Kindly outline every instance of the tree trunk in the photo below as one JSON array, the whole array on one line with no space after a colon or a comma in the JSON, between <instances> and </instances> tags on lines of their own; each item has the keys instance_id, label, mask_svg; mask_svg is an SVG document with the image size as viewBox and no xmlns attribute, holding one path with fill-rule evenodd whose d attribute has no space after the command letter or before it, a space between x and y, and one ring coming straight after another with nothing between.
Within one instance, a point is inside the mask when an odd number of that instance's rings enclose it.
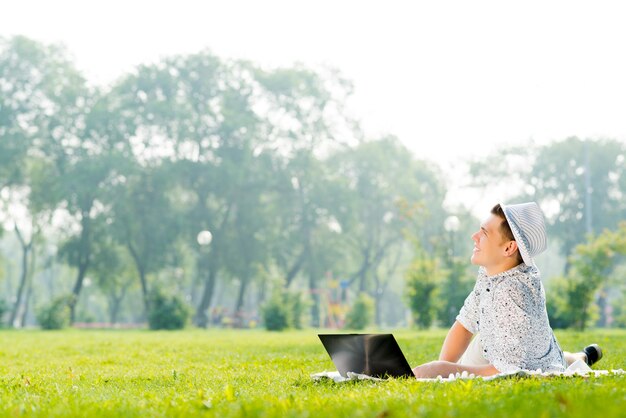
<instances>
[{"instance_id":1,"label":"tree trunk","mask_svg":"<svg viewBox=\"0 0 626 418\"><path fill-rule=\"evenodd\" d=\"M586 326L585 322L586 318L586 314L588 305L589 304L585 303L580 313L579 320L579 326L578 328L581 332L585 330L585 326Z\"/></svg>"},{"instance_id":2,"label":"tree trunk","mask_svg":"<svg viewBox=\"0 0 626 418\"><path fill-rule=\"evenodd\" d=\"M78 267L78 273L74 287L72 292L73 296L69 303L70 313L70 323L73 324L75 320L76 310L76 306L82 289L84 278L90 263L91 253L90 243L91 235L91 227L89 215L90 210L83 210L81 213L81 224L82 228L81 232L79 260Z\"/></svg>"},{"instance_id":3,"label":"tree trunk","mask_svg":"<svg viewBox=\"0 0 626 418\"><path fill-rule=\"evenodd\" d=\"M129 284L123 285L118 295L114 290L109 295L109 313L110 321L112 325L116 324L118 321L119 312L121 307L121 304L126 294Z\"/></svg>"},{"instance_id":4,"label":"tree trunk","mask_svg":"<svg viewBox=\"0 0 626 418\"><path fill-rule=\"evenodd\" d=\"M145 314L147 315L149 311L149 296L146 276L145 269L142 267L138 267L139 271L139 275L143 297L144 307Z\"/></svg>"},{"instance_id":5,"label":"tree trunk","mask_svg":"<svg viewBox=\"0 0 626 418\"><path fill-rule=\"evenodd\" d=\"M114 296L109 298L109 320L111 324L112 325L116 324L121 300L116 296Z\"/></svg>"},{"instance_id":6,"label":"tree trunk","mask_svg":"<svg viewBox=\"0 0 626 418\"><path fill-rule=\"evenodd\" d=\"M375 315L375 322L378 327L382 326L381 325L381 303L383 292L378 274L375 271L373 274L374 283Z\"/></svg>"},{"instance_id":7,"label":"tree trunk","mask_svg":"<svg viewBox=\"0 0 626 418\"><path fill-rule=\"evenodd\" d=\"M24 306L20 320L20 328L24 328L26 324L27 318L28 313L30 305L30 301L32 294L32 276L30 279L29 277L26 293L24 300Z\"/></svg>"},{"instance_id":8,"label":"tree trunk","mask_svg":"<svg viewBox=\"0 0 626 418\"><path fill-rule=\"evenodd\" d=\"M82 263L79 267L77 278L72 293L73 297L69 304L70 310L70 322L72 325L75 321L76 315L76 308L82 287L84 279L87 269L87 263Z\"/></svg>"},{"instance_id":9,"label":"tree trunk","mask_svg":"<svg viewBox=\"0 0 626 418\"><path fill-rule=\"evenodd\" d=\"M218 268L217 262L211 263L211 267L207 276L201 300L196 311L196 314L194 318L194 322L198 327L205 328L208 326L208 318L207 311L210 305L213 295L216 279Z\"/></svg>"},{"instance_id":10,"label":"tree trunk","mask_svg":"<svg viewBox=\"0 0 626 418\"><path fill-rule=\"evenodd\" d=\"M111 324L114 325L118 322L118 318L122 300L123 300L124 295L123 294L121 295L115 295L110 298L110 305L109 309L110 321Z\"/></svg>"},{"instance_id":11,"label":"tree trunk","mask_svg":"<svg viewBox=\"0 0 626 418\"><path fill-rule=\"evenodd\" d=\"M598 321L597 326L603 328L607 326L608 319L607 316L607 291L605 286L602 286L599 292L597 304L599 309L599 313L600 315Z\"/></svg>"},{"instance_id":12,"label":"tree trunk","mask_svg":"<svg viewBox=\"0 0 626 418\"><path fill-rule=\"evenodd\" d=\"M196 311L194 322L198 327L205 328L208 326L208 318L207 311L211 303L217 275L219 268L219 252L222 234L229 219L232 207L232 202L227 207L218 229L213 235L213 240L211 245L211 249L209 257L209 266L208 264L209 273L207 276L201 300Z\"/></svg>"},{"instance_id":13,"label":"tree trunk","mask_svg":"<svg viewBox=\"0 0 626 418\"><path fill-rule=\"evenodd\" d=\"M298 258L297 258L292 267L288 272L285 283L285 288L289 288L290 285L297 274L300 271L303 264L306 258L306 252L304 249Z\"/></svg>"},{"instance_id":14,"label":"tree trunk","mask_svg":"<svg viewBox=\"0 0 626 418\"><path fill-rule=\"evenodd\" d=\"M146 316L148 314L149 306L149 301L148 288L147 284L145 267L144 262L146 260L142 260L130 241L127 241L127 246L135 263L135 265L140 281L144 306L144 312Z\"/></svg>"},{"instance_id":15,"label":"tree trunk","mask_svg":"<svg viewBox=\"0 0 626 418\"><path fill-rule=\"evenodd\" d=\"M31 298L32 298L33 286L33 279L35 268L35 252L32 250L30 260L30 266L28 275L27 280L27 289L25 298L24 303L24 307L21 318L20 323L21 323L20 327L22 328L26 325L27 317L29 311Z\"/></svg>"},{"instance_id":16,"label":"tree trunk","mask_svg":"<svg viewBox=\"0 0 626 418\"><path fill-rule=\"evenodd\" d=\"M366 292L367 284L367 271L369 270L363 270L359 278L359 293L361 293Z\"/></svg>"},{"instance_id":17,"label":"tree trunk","mask_svg":"<svg viewBox=\"0 0 626 418\"><path fill-rule=\"evenodd\" d=\"M401 250L397 250L394 261L390 265L388 269L384 273L385 281L382 281L376 269L372 270L374 271L373 275L375 283L375 304L376 324L378 327L382 327L382 321L381 310L382 299L388 286L390 281L398 267L402 255Z\"/></svg>"},{"instance_id":18,"label":"tree trunk","mask_svg":"<svg viewBox=\"0 0 626 418\"><path fill-rule=\"evenodd\" d=\"M311 311L311 323L313 327L320 327L320 296L319 291L320 291L317 287L317 266L310 246L308 241L306 247L307 258L309 269L309 287L311 295L312 300Z\"/></svg>"},{"instance_id":19,"label":"tree trunk","mask_svg":"<svg viewBox=\"0 0 626 418\"><path fill-rule=\"evenodd\" d=\"M239 289L238 296L234 311L235 317L238 322L237 326L241 327L244 325L240 322L243 320L243 310L245 298L245 294L250 280L250 275L247 271L241 278L240 288Z\"/></svg>"},{"instance_id":20,"label":"tree trunk","mask_svg":"<svg viewBox=\"0 0 626 418\"><path fill-rule=\"evenodd\" d=\"M18 289L15 303L11 312L9 326L14 327L22 303L22 299L28 276L28 259L32 246L32 237L30 242L26 243L17 225L14 228L22 249L22 267Z\"/></svg>"},{"instance_id":21,"label":"tree trunk","mask_svg":"<svg viewBox=\"0 0 626 418\"><path fill-rule=\"evenodd\" d=\"M264 280L259 283L258 288L257 298L256 307L258 308L262 306L264 304L266 296L267 286L267 282L268 281Z\"/></svg>"},{"instance_id":22,"label":"tree trunk","mask_svg":"<svg viewBox=\"0 0 626 418\"><path fill-rule=\"evenodd\" d=\"M370 267L370 246L362 249L361 251L363 255L363 260L357 272L352 275L348 280L348 284L351 285L355 280L359 279L359 290L362 291L362 288L365 282L364 278L367 272Z\"/></svg>"}]
</instances>

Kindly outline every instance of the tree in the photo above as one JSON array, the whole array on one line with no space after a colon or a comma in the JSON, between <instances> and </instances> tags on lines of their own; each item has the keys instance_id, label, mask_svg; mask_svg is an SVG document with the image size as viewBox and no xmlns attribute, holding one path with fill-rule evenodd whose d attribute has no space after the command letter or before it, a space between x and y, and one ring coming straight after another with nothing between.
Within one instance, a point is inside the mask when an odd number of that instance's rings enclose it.
<instances>
[{"instance_id":1,"label":"tree","mask_svg":"<svg viewBox=\"0 0 626 418\"><path fill-rule=\"evenodd\" d=\"M260 120L268 122L259 125L260 137L266 139L262 147L276 154L275 164L280 206L275 213L279 216L280 233L272 252L285 277L285 285L290 286L299 275L305 279L312 298L311 319L313 325L318 326L320 319L319 287L321 279L337 261L341 262L342 256L333 245L336 238L336 210L346 210L340 199L337 176L333 176L323 160L335 150L353 141L356 135L353 122L345 113L343 108L345 101L352 93L352 86L335 71L314 71L298 66L291 68L280 68L269 71L256 69L255 80L258 84L256 103L266 103L257 114Z\"/></svg>"},{"instance_id":2,"label":"tree","mask_svg":"<svg viewBox=\"0 0 626 418\"><path fill-rule=\"evenodd\" d=\"M341 230L341 213L349 213L349 205L345 190L338 177L324 161L315 157L311 152L304 150L297 152L281 173L283 182L279 186L280 192L276 214L279 218L276 224L279 229L274 240L272 252L285 277L285 286L289 287L299 275L305 280L312 299L311 310L311 321L314 326L320 326L320 296L321 278L330 275L347 275L348 269L345 265L344 237Z\"/></svg>"},{"instance_id":3,"label":"tree","mask_svg":"<svg viewBox=\"0 0 626 418\"><path fill-rule=\"evenodd\" d=\"M112 324L116 324L119 320L122 303L132 285L136 279L133 270L133 262L126 249L115 241L112 234L108 234L100 236L94 249L90 270L98 286L107 298L109 321Z\"/></svg>"},{"instance_id":4,"label":"tree","mask_svg":"<svg viewBox=\"0 0 626 418\"><path fill-rule=\"evenodd\" d=\"M168 58L158 65L139 67L136 75L127 76L114 88L120 98L120 113L127 115L123 122L129 131L133 132L133 155L139 165L156 167L168 160L171 164L168 172L173 175L177 186L171 191L185 199L184 229L191 248L196 248L198 256L207 258L198 265L205 280L195 319L196 325L207 326L206 311L210 305L216 280L221 269L225 242L223 237L231 226L231 217L234 212L233 194L237 187L237 178L245 177L237 149L253 149L247 145L255 130L256 119L249 103L251 89L245 65L223 62L208 52L198 54ZM201 251L196 240L198 232L209 230L213 237L209 251Z\"/></svg>"},{"instance_id":5,"label":"tree","mask_svg":"<svg viewBox=\"0 0 626 418\"><path fill-rule=\"evenodd\" d=\"M573 137L541 148L533 165L531 176L528 181L534 190L533 198L546 206L556 206L557 215L548 219L548 233L560 241L562 254L566 255L571 254L574 247L588 235L606 228L614 229L626 213L626 205L623 198L624 188L620 189L619 180L626 176L623 160L626 155L626 147L618 141L605 139L596 141L580 139Z\"/></svg>"},{"instance_id":6,"label":"tree","mask_svg":"<svg viewBox=\"0 0 626 418\"><path fill-rule=\"evenodd\" d=\"M583 331L587 323L589 308L597 290L606 282L616 264L617 259L621 256L626 255L626 222L622 222L617 230L606 230L595 237L591 237L587 243L578 245L571 259L572 266L565 289L567 312L573 326Z\"/></svg>"},{"instance_id":7,"label":"tree","mask_svg":"<svg viewBox=\"0 0 626 418\"><path fill-rule=\"evenodd\" d=\"M15 303L11 312L9 322L10 326L24 326L24 322L22 319L21 324L16 324L20 310L25 313L27 309L28 298L23 301L24 292L27 288L32 277L32 270L34 267L34 261L33 244L35 239L38 234L38 230L33 230L29 238L25 238L17 224L15 224L15 232L22 250L21 271Z\"/></svg>"},{"instance_id":8,"label":"tree","mask_svg":"<svg viewBox=\"0 0 626 418\"><path fill-rule=\"evenodd\" d=\"M113 117L103 104L102 95L96 90L88 87L84 78L67 57L67 53L60 47L43 45L21 37L10 40L8 51L3 56L8 58L10 71L3 65L4 84L12 88L6 108L12 110L1 117L12 119L2 136L14 144L19 140L29 139L25 144L11 150L13 155L28 148L29 157L36 160L42 174L28 184L30 189L29 204L49 213L64 211L73 217L74 223L67 231L67 249L74 253L71 257L78 271L73 290L74 298L69 299L73 304L77 300L90 260L90 251L94 238L91 224L100 213L99 191L111 171L109 156L116 153L115 142L120 135L113 135L110 121ZM25 170L12 170L12 179ZM73 320L74 308L72 304L71 313Z\"/></svg>"},{"instance_id":9,"label":"tree","mask_svg":"<svg viewBox=\"0 0 626 418\"><path fill-rule=\"evenodd\" d=\"M167 166L149 167L141 167L137 165L133 169L126 171L123 183L116 185L112 205L112 226L118 241L127 248L136 268L140 281L145 311L148 312L149 296L149 288L147 276L158 271L166 265L170 251L179 234L180 226L178 219L178 214L168 195L168 189L172 187L172 179Z\"/></svg>"},{"instance_id":10,"label":"tree","mask_svg":"<svg viewBox=\"0 0 626 418\"><path fill-rule=\"evenodd\" d=\"M35 251L33 245L42 227L51 214L51 209L46 207L38 195L39 187L45 179L44 174L48 174L42 154L32 151L44 143L45 139L51 132L60 135L62 130L58 125L49 123L62 107L64 112L71 112L77 105L71 102L82 80L66 57L66 53L60 47L44 45L20 36L8 40L0 39L0 84L4 93L0 96L0 191L8 189L9 205L22 207L24 213L11 221L22 250L22 266L15 303L11 311L10 323L14 324L18 319L18 312L28 306L28 297L22 298L30 295L28 280L32 273L28 271Z\"/></svg>"},{"instance_id":11,"label":"tree","mask_svg":"<svg viewBox=\"0 0 626 418\"><path fill-rule=\"evenodd\" d=\"M74 323L77 302L82 289L85 276L92 264L94 251L101 236L110 233L105 214L108 208L104 204L104 191L116 164L115 159L109 156L93 156L83 155L83 158L74 160L69 164L57 166L58 182L56 186L58 193L51 201L52 206L62 205L76 223L68 226L64 232L65 238L59 249L59 256L78 270L72 291L74 297L70 299L70 320Z\"/></svg>"},{"instance_id":12,"label":"tree","mask_svg":"<svg viewBox=\"0 0 626 418\"><path fill-rule=\"evenodd\" d=\"M343 205L344 213L338 216L348 237L347 245L356 263L356 269L349 275L349 283L357 282L359 292L368 292L374 296L377 324L381 326L380 305L388 281L398 267L401 255L407 249L406 228L413 228L412 233L417 235L422 248L432 247L431 237L440 233L445 213L441 209L445 193L439 174L431 164L417 160L394 136L374 141L361 142L358 146L336 154L331 158L331 162L339 177L348 184L341 200L350 202ZM403 207L417 205L422 207L421 214L409 222L404 216ZM378 270L385 264L389 267L383 276ZM385 263L389 257L393 260Z\"/></svg>"},{"instance_id":13,"label":"tree","mask_svg":"<svg viewBox=\"0 0 626 418\"><path fill-rule=\"evenodd\" d=\"M369 325L370 325L373 319L374 301L370 296L365 293L360 293L347 315L344 327L348 329L361 330L365 329Z\"/></svg>"},{"instance_id":14,"label":"tree","mask_svg":"<svg viewBox=\"0 0 626 418\"><path fill-rule=\"evenodd\" d=\"M23 162L30 147L40 133L41 128L39 122L48 111L48 94L52 86L49 83L53 73L65 65L56 48L44 46L24 37L18 36L8 39L0 38L0 84L2 91L0 98L0 191L6 187L20 182L24 166Z\"/></svg>"}]
</instances>

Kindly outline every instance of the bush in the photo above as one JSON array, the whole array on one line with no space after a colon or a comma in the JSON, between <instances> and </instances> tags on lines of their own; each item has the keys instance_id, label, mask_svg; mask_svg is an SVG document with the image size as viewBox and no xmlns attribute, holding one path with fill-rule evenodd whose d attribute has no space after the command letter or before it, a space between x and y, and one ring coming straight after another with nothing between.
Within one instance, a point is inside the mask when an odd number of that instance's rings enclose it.
<instances>
[{"instance_id":1,"label":"bush","mask_svg":"<svg viewBox=\"0 0 626 418\"><path fill-rule=\"evenodd\" d=\"M424 329L431 326L436 312L435 308L437 295L438 285L444 280L446 272L440 268L436 259L426 258L419 255L413 262L406 273L406 284L405 297L412 312L413 320L420 328Z\"/></svg>"},{"instance_id":2,"label":"bush","mask_svg":"<svg viewBox=\"0 0 626 418\"><path fill-rule=\"evenodd\" d=\"M613 322L612 326L623 328L626 328L626 297L622 293L621 297L613 301L612 307L613 307Z\"/></svg>"},{"instance_id":3,"label":"bush","mask_svg":"<svg viewBox=\"0 0 626 418\"><path fill-rule=\"evenodd\" d=\"M262 308L263 319L267 330L274 331L281 331L289 326L290 320L290 314L287 305L284 301L283 295L277 292Z\"/></svg>"},{"instance_id":4,"label":"bush","mask_svg":"<svg viewBox=\"0 0 626 418\"><path fill-rule=\"evenodd\" d=\"M372 323L374 312L374 302L372 298L365 293L361 293L356 300L348 313L347 312L344 328L358 330L362 330Z\"/></svg>"},{"instance_id":5,"label":"bush","mask_svg":"<svg viewBox=\"0 0 626 418\"><path fill-rule=\"evenodd\" d=\"M551 326L554 328L567 328L576 327L581 329L594 323L599 316L598 307L590 303L593 297L594 292L589 287L586 281L570 274L570 277L555 277L551 279L548 285L547 297L547 310Z\"/></svg>"},{"instance_id":6,"label":"bush","mask_svg":"<svg viewBox=\"0 0 626 418\"><path fill-rule=\"evenodd\" d=\"M150 329L154 330L167 329L165 330L183 329L186 325L190 316L190 309L182 299L175 295L171 296L167 296L159 289L155 289L150 294L149 298L148 323Z\"/></svg>"},{"instance_id":7,"label":"bush","mask_svg":"<svg viewBox=\"0 0 626 418\"><path fill-rule=\"evenodd\" d=\"M65 328L70 325L70 303L74 297L70 296L62 296L55 299L50 303L39 308L36 313L36 319L42 329L49 330L56 330Z\"/></svg>"},{"instance_id":8,"label":"bush","mask_svg":"<svg viewBox=\"0 0 626 418\"><path fill-rule=\"evenodd\" d=\"M307 308L309 307L309 303L305 299L304 295L300 292L292 291L287 291L281 288L280 290L274 292L272 296L269 300L262 308L263 319L267 330L278 331L288 328L302 329L305 322Z\"/></svg>"},{"instance_id":9,"label":"bush","mask_svg":"<svg viewBox=\"0 0 626 418\"><path fill-rule=\"evenodd\" d=\"M285 292L283 296L288 312L288 323L289 327L297 329L302 329L304 325L306 316L307 309L309 308L309 303L305 299L304 295L300 292Z\"/></svg>"},{"instance_id":10,"label":"bush","mask_svg":"<svg viewBox=\"0 0 626 418\"><path fill-rule=\"evenodd\" d=\"M448 327L454 324L457 315L467 296L472 290L475 283L475 279L471 274L467 274L467 261L456 258L447 263L446 268L441 270L442 275L441 277L442 281L439 287L437 300L433 302L436 309L436 315L439 320L439 326Z\"/></svg>"}]
</instances>

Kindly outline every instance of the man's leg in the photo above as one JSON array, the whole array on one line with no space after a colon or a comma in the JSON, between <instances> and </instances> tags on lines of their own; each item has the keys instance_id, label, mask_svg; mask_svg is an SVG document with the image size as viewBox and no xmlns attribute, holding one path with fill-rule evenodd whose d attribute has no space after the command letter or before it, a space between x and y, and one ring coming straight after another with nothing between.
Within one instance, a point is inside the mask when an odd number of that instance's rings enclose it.
<instances>
[{"instance_id":1,"label":"man's leg","mask_svg":"<svg viewBox=\"0 0 626 418\"><path fill-rule=\"evenodd\" d=\"M575 362L579 360L581 360L586 363L586 355L582 352L571 353L571 352L564 351L563 353L568 367Z\"/></svg>"},{"instance_id":2,"label":"man's leg","mask_svg":"<svg viewBox=\"0 0 626 418\"><path fill-rule=\"evenodd\" d=\"M588 364L590 366L594 364L602 358L603 354L601 348L597 344L593 344L586 347L580 352L572 353L564 351L563 354L568 366L568 367L576 361L581 360Z\"/></svg>"},{"instance_id":3,"label":"man's leg","mask_svg":"<svg viewBox=\"0 0 626 418\"><path fill-rule=\"evenodd\" d=\"M484 358L483 353L483 348L480 340L479 333L474 335L474 336L468 347L462 356L458 363L462 365L471 366L479 366L486 365L490 364L488 360Z\"/></svg>"}]
</instances>

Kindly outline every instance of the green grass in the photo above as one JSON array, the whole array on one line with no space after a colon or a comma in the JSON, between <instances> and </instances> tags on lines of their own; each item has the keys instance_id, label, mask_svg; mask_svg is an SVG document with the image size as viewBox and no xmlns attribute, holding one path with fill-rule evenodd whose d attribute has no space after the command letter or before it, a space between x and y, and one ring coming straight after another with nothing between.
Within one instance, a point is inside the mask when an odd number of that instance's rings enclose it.
<instances>
[{"instance_id":1,"label":"green grass","mask_svg":"<svg viewBox=\"0 0 626 418\"><path fill-rule=\"evenodd\" d=\"M473 416L539 416L598 417L623 416L626 409L626 376L594 378L511 379L491 382L460 381L444 384L400 379L383 382L362 381L337 384L330 382L312 382L310 373L335 369L313 331L270 333L259 331L199 330L176 332L120 331L70 331L57 332L27 331L0 331L0 416L165 416L253 416L268 417L301 416L389 417L402 416L454 417ZM606 351L606 357L598 365L598 369L626 368L626 331L598 330L584 333L563 332L556 334L564 350L574 351L591 342L598 342ZM413 332L401 331L395 334L411 365L435 359L446 331Z\"/></svg>"}]
</instances>

